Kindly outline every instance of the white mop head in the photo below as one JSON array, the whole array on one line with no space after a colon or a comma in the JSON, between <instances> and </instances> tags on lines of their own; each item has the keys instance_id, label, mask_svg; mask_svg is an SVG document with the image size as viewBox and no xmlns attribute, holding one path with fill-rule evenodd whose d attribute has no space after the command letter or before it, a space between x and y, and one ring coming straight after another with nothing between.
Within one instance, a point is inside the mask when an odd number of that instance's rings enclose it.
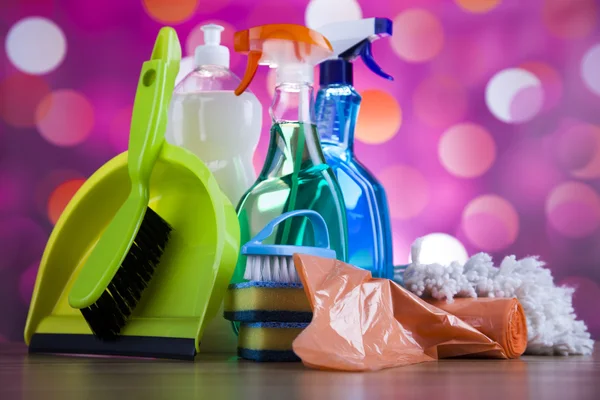
<instances>
[{"instance_id":1,"label":"white mop head","mask_svg":"<svg viewBox=\"0 0 600 400\"><path fill-rule=\"evenodd\" d=\"M419 296L446 300L451 303L454 297L516 297L523 306L527 318L528 340L527 354L552 355L588 355L592 353L594 343L585 323L576 317L572 303L574 289L555 285L551 273L537 257L529 257L519 260L514 256L505 257L499 267L495 267L490 254L480 253L473 256L463 265L455 261L449 265L432 264L428 265L420 264L422 237L413 243L411 251L412 262L406 269L403 275L404 286Z\"/></svg>"}]
</instances>

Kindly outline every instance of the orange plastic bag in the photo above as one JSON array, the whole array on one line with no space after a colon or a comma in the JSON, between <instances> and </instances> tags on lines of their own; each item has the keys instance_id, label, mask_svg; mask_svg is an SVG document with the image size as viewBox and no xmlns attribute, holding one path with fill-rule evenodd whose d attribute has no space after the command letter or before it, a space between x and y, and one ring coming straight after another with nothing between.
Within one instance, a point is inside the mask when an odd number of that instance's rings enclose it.
<instances>
[{"instance_id":1,"label":"orange plastic bag","mask_svg":"<svg viewBox=\"0 0 600 400\"><path fill-rule=\"evenodd\" d=\"M439 358L472 355L505 358L509 357L501 345L457 317L426 302L390 280L373 278L369 272L336 260L313 256L296 254L294 258L295 265L303 284L313 311L312 323L294 340L293 349L307 367L322 369L353 371L375 370L435 360ZM514 334L526 337L526 330Z\"/></svg>"},{"instance_id":2,"label":"orange plastic bag","mask_svg":"<svg viewBox=\"0 0 600 400\"><path fill-rule=\"evenodd\" d=\"M427 300L428 303L456 316L493 340L501 345L505 355L494 353L482 353L477 356L498 357L516 358L523 354L527 346L527 331L525 314L521 304L516 298L456 298L453 303L448 303L444 300Z\"/></svg>"}]
</instances>

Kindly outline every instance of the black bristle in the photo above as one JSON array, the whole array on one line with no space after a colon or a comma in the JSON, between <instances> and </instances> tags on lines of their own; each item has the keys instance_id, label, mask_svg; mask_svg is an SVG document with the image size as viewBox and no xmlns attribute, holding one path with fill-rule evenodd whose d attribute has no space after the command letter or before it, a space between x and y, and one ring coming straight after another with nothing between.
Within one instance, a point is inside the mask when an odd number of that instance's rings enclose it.
<instances>
[{"instance_id":1,"label":"black bristle","mask_svg":"<svg viewBox=\"0 0 600 400\"><path fill-rule=\"evenodd\" d=\"M93 332L98 338L105 340L116 339L141 298L143 290L147 287L164 251L173 228L152 209L148 207L139 230L127 254L108 287L94 304L81 310L82 314Z\"/></svg>"}]
</instances>

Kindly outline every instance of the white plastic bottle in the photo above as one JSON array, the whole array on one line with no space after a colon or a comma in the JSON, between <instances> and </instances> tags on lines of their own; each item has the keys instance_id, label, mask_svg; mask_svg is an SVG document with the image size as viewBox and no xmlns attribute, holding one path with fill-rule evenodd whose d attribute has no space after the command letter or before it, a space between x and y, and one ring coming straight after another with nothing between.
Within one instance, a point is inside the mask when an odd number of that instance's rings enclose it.
<instances>
[{"instance_id":1,"label":"white plastic bottle","mask_svg":"<svg viewBox=\"0 0 600 400\"><path fill-rule=\"evenodd\" d=\"M204 34L204 45L196 47L194 56L195 68L175 87L169 111L166 138L170 143L183 147L197 155L208 167L212 172L224 193L235 206L247 190L256 180L252 159L259 140L262 124L262 107L256 96L247 89L240 97L233 94L241 81L229 68L230 53L227 47L220 45L220 37L224 28L218 25L211 24L202 26ZM200 351L211 353L236 353L237 337L232 331L230 322L223 318L223 306L208 323L202 335Z\"/></svg>"},{"instance_id":2,"label":"white plastic bottle","mask_svg":"<svg viewBox=\"0 0 600 400\"><path fill-rule=\"evenodd\" d=\"M256 179L252 158L259 140L262 124L262 107L255 95L248 90L240 96L235 96L234 91L240 84L240 80L229 68L230 53L228 47L220 45L222 26L211 24L202 26L204 34L204 44L197 47L194 55L195 69L184 78L175 88L170 106L166 137L168 142L188 149L200 158L208 167L216 178L222 190L235 207L239 200Z\"/></svg>"}]
</instances>

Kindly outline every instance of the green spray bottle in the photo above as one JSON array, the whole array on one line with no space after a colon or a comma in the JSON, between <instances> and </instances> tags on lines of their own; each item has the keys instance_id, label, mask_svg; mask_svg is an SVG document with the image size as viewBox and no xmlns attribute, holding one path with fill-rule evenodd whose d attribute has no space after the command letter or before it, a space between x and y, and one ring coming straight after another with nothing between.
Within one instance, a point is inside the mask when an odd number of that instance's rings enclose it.
<instances>
[{"instance_id":1,"label":"green spray bottle","mask_svg":"<svg viewBox=\"0 0 600 400\"><path fill-rule=\"evenodd\" d=\"M324 158L313 116L313 72L315 66L333 54L331 44L324 36L304 26L291 24L275 24L256 27L235 33L234 50L248 56L247 70L235 94L242 94L254 77L259 65L265 65L276 69L276 85L275 94L270 110L272 121L270 144L264 165L256 181L240 200L237 209L241 230L241 243L247 242L272 220L282 214L293 210L310 210L318 212L326 220L330 235L331 248L335 250L338 260L347 261L347 230L344 200L337 180ZM280 224L268 244L279 244L313 246L314 242L312 226L306 217L294 217ZM240 257L231 283L242 282L246 265L245 256Z\"/></svg>"}]
</instances>

